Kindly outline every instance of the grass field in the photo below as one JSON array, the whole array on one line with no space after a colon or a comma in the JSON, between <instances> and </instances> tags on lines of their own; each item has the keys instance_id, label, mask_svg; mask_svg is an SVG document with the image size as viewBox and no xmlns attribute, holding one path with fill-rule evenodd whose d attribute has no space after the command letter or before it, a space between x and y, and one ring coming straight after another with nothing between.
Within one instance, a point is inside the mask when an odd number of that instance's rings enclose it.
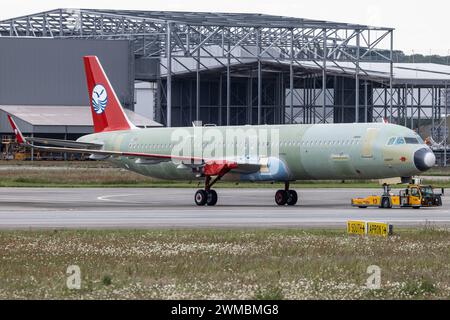
<instances>
[{"instance_id":1,"label":"grass field","mask_svg":"<svg viewBox=\"0 0 450 320\"><path fill-rule=\"evenodd\" d=\"M313 230L185 230L147 231L0 231L0 299L26 298L103 299L143 299L339 299L450 299L450 230L440 230L424 226L422 230L400 230L391 238L363 238L346 235L342 230L329 231ZM69 265L79 265L81 272L81 290L69 290L66 286L67 277L66 272ZM381 288L377 290L366 289L367 269L371 264L381 267Z\"/></svg>"},{"instance_id":2,"label":"grass field","mask_svg":"<svg viewBox=\"0 0 450 320\"><path fill-rule=\"evenodd\" d=\"M183 182L158 180L143 176L123 169L119 169L106 162L98 161L71 162L59 161L37 161L33 163L20 161L0 161L0 187L150 187L190 187L195 188L199 187L199 181L187 181ZM292 185L296 188L309 188L313 187L322 188L356 188L360 187L367 188L381 188L377 181L345 181L345 183L337 181L302 181ZM260 188L275 188L270 183L241 183L221 182L216 185L216 188ZM431 183L437 187L450 187L450 179L439 181L423 181L426 183ZM446 172L445 169L441 169L445 171L438 171L442 174Z\"/></svg>"}]
</instances>

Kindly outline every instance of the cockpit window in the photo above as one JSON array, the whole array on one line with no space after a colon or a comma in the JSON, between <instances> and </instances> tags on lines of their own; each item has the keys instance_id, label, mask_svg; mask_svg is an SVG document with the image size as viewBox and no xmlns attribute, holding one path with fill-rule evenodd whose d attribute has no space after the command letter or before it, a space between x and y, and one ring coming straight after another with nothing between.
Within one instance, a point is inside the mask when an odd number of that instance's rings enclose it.
<instances>
[{"instance_id":1,"label":"cockpit window","mask_svg":"<svg viewBox=\"0 0 450 320\"><path fill-rule=\"evenodd\" d=\"M416 136L418 137L392 137L388 140L387 145L391 146L394 145L413 144L415 145L420 144L424 144L424 142L420 136Z\"/></svg>"},{"instance_id":2,"label":"cockpit window","mask_svg":"<svg viewBox=\"0 0 450 320\"><path fill-rule=\"evenodd\" d=\"M393 145L395 143L396 139L395 137L391 138L390 138L388 142L388 145Z\"/></svg>"},{"instance_id":3,"label":"cockpit window","mask_svg":"<svg viewBox=\"0 0 450 320\"><path fill-rule=\"evenodd\" d=\"M406 144L419 144L419 142L417 138L407 137L405 137Z\"/></svg>"}]
</instances>

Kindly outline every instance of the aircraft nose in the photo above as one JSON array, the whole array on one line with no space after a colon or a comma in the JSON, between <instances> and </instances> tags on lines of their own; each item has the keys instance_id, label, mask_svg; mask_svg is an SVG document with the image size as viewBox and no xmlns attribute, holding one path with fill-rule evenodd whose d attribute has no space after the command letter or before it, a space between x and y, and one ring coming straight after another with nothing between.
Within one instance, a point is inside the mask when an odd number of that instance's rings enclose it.
<instances>
[{"instance_id":1,"label":"aircraft nose","mask_svg":"<svg viewBox=\"0 0 450 320\"><path fill-rule=\"evenodd\" d=\"M424 172L430 169L434 166L436 162L436 158L434 154L431 150L424 148L415 152L414 157L414 163L417 168L418 169L423 172Z\"/></svg>"}]
</instances>

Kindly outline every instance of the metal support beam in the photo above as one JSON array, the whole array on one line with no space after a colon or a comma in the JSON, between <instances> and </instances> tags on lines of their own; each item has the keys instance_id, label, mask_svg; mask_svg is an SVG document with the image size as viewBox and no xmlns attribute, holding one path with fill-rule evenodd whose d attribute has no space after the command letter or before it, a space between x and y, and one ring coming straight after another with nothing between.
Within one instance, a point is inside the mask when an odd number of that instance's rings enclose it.
<instances>
[{"instance_id":1,"label":"metal support beam","mask_svg":"<svg viewBox=\"0 0 450 320\"><path fill-rule=\"evenodd\" d=\"M285 110L286 108L286 99L285 94L286 90L284 78L284 73L280 72L278 76L279 78L278 100L278 107L279 105L278 112L278 122L274 122L273 124L279 123L282 124L286 124Z\"/></svg>"},{"instance_id":2,"label":"metal support beam","mask_svg":"<svg viewBox=\"0 0 450 320\"><path fill-rule=\"evenodd\" d=\"M355 81L355 123L359 123L359 95L360 87L359 83L360 63L360 30L357 30L356 41L356 60Z\"/></svg>"},{"instance_id":3,"label":"metal support beam","mask_svg":"<svg viewBox=\"0 0 450 320\"><path fill-rule=\"evenodd\" d=\"M368 123L368 84L367 80L365 81L364 82L364 90L365 88L364 95L364 99L365 103L364 107L364 122L367 123Z\"/></svg>"},{"instance_id":4,"label":"metal support beam","mask_svg":"<svg viewBox=\"0 0 450 320\"><path fill-rule=\"evenodd\" d=\"M449 98L448 91L448 84L449 83L445 82L445 90L444 94L445 94L444 98L445 110L445 118L444 137L445 135L444 144L444 167L448 166L447 165L447 158L448 138L448 124L447 126L448 118L448 102Z\"/></svg>"},{"instance_id":5,"label":"metal support beam","mask_svg":"<svg viewBox=\"0 0 450 320\"><path fill-rule=\"evenodd\" d=\"M167 108L166 113L167 111L166 121L167 127L171 127L172 105L172 58L171 35L171 23L167 23L167 40L166 44L167 46L166 50L167 64L167 99L166 97L167 104Z\"/></svg>"},{"instance_id":6,"label":"metal support beam","mask_svg":"<svg viewBox=\"0 0 450 320\"><path fill-rule=\"evenodd\" d=\"M154 111L154 119L158 122L162 122L162 105L161 107L162 101L162 82L160 76L157 80L156 101L156 108Z\"/></svg>"},{"instance_id":7,"label":"metal support beam","mask_svg":"<svg viewBox=\"0 0 450 320\"><path fill-rule=\"evenodd\" d=\"M294 47L294 32L292 28L290 31L290 67L289 71L290 81L290 90L289 88L290 96L290 100L289 104L290 110L290 124L294 124L294 111L293 107L294 101L294 77L293 73ZM284 99L285 93L283 91L282 95L283 100Z\"/></svg>"},{"instance_id":8,"label":"metal support beam","mask_svg":"<svg viewBox=\"0 0 450 320\"><path fill-rule=\"evenodd\" d=\"M433 139L435 138L433 134L435 133L435 86L433 86L432 89L432 128L431 135Z\"/></svg>"},{"instance_id":9,"label":"metal support beam","mask_svg":"<svg viewBox=\"0 0 450 320\"><path fill-rule=\"evenodd\" d=\"M219 108L218 121L218 125L221 126L222 124L222 90L222 74L220 74L219 83L219 91L218 89L219 97Z\"/></svg>"},{"instance_id":10,"label":"metal support beam","mask_svg":"<svg viewBox=\"0 0 450 320\"><path fill-rule=\"evenodd\" d=\"M393 114L392 116L393 110L393 80L394 66L393 57L394 43L394 39L393 30L391 30L390 33L390 78L389 82L390 100L390 117L389 122L392 123L393 119Z\"/></svg>"},{"instance_id":11,"label":"metal support beam","mask_svg":"<svg viewBox=\"0 0 450 320\"><path fill-rule=\"evenodd\" d=\"M200 85L201 87L200 78L200 50L198 50L197 53L196 75L196 121L200 121Z\"/></svg>"},{"instance_id":12,"label":"metal support beam","mask_svg":"<svg viewBox=\"0 0 450 320\"><path fill-rule=\"evenodd\" d=\"M400 87L396 89L397 93L397 124L400 125L401 125L401 105L403 100L401 96L401 89Z\"/></svg>"},{"instance_id":13,"label":"metal support beam","mask_svg":"<svg viewBox=\"0 0 450 320\"><path fill-rule=\"evenodd\" d=\"M262 116L262 109L261 111L262 105L262 76L261 53L261 31L259 28L257 31L257 55L258 75L258 81L257 96L258 94L257 103L257 124L259 125L261 124Z\"/></svg>"},{"instance_id":14,"label":"metal support beam","mask_svg":"<svg viewBox=\"0 0 450 320\"><path fill-rule=\"evenodd\" d=\"M306 90L307 84L306 79L307 81L306 76L303 80L303 124L307 123L306 122L306 109L308 96L306 95L307 91Z\"/></svg>"},{"instance_id":15,"label":"metal support beam","mask_svg":"<svg viewBox=\"0 0 450 320\"><path fill-rule=\"evenodd\" d=\"M417 123L417 128L420 129L421 123L420 124L421 118L421 106L422 100L421 93L421 89L419 86L418 91L418 98L417 109L418 107L417 114L418 112L417 118L418 116Z\"/></svg>"},{"instance_id":16,"label":"metal support beam","mask_svg":"<svg viewBox=\"0 0 450 320\"><path fill-rule=\"evenodd\" d=\"M313 75L313 97L311 113L311 123L316 124L316 109L317 95L316 84L317 80L316 75Z\"/></svg>"},{"instance_id":17,"label":"metal support beam","mask_svg":"<svg viewBox=\"0 0 450 320\"><path fill-rule=\"evenodd\" d=\"M227 94L226 98L227 102L226 113L226 124L228 127L231 123L230 122L230 113L231 93L231 76L230 78L231 69L230 71L231 65L231 58L230 45L230 41L228 41L227 60L227 90Z\"/></svg>"},{"instance_id":18,"label":"metal support beam","mask_svg":"<svg viewBox=\"0 0 450 320\"><path fill-rule=\"evenodd\" d=\"M414 85L411 85L411 106L410 104L411 118L410 120L411 124L411 130L414 130Z\"/></svg>"},{"instance_id":19,"label":"metal support beam","mask_svg":"<svg viewBox=\"0 0 450 320\"><path fill-rule=\"evenodd\" d=\"M253 124L253 87L253 81L252 70L250 70L250 74L247 83L247 109L248 107L247 114L247 124Z\"/></svg>"},{"instance_id":20,"label":"metal support beam","mask_svg":"<svg viewBox=\"0 0 450 320\"><path fill-rule=\"evenodd\" d=\"M344 123L345 119L345 109L346 111L345 104L345 79L341 79L341 114L341 123Z\"/></svg>"},{"instance_id":21,"label":"metal support beam","mask_svg":"<svg viewBox=\"0 0 450 320\"><path fill-rule=\"evenodd\" d=\"M322 107L322 113L323 121L322 121L325 125L326 121L326 99L327 79L327 68L326 64L327 60L327 29L323 29L323 51L322 72L322 92L323 96Z\"/></svg>"}]
</instances>

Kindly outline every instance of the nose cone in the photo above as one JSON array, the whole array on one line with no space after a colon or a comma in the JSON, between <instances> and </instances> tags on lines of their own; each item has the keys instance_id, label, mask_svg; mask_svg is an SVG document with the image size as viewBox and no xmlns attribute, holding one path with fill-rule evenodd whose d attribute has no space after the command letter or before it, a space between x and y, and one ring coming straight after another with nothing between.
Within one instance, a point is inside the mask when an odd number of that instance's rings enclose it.
<instances>
[{"instance_id":1,"label":"nose cone","mask_svg":"<svg viewBox=\"0 0 450 320\"><path fill-rule=\"evenodd\" d=\"M415 152L414 157L414 163L417 168L418 169L423 172L428 170L432 168L435 164L436 162L436 158L434 154L431 150L424 148Z\"/></svg>"}]
</instances>

